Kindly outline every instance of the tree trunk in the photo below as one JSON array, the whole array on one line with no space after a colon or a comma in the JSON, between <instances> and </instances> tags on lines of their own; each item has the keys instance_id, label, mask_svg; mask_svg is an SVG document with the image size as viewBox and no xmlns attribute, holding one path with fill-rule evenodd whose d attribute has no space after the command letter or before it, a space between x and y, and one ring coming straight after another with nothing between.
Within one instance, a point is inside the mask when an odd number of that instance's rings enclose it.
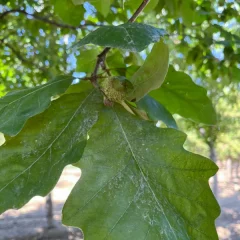
<instances>
[{"instance_id":1,"label":"tree trunk","mask_svg":"<svg viewBox=\"0 0 240 240\"><path fill-rule=\"evenodd\" d=\"M239 163L239 159L236 164L236 169L235 167L236 174L236 178L239 178L239 168L240 164Z\"/></svg>"},{"instance_id":2,"label":"tree trunk","mask_svg":"<svg viewBox=\"0 0 240 240\"><path fill-rule=\"evenodd\" d=\"M209 145L210 153L210 160L211 158L214 163L218 162L217 161L217 159L214 143L212 141L207 145ZM213 192L216 198L218 197L218 180L217 175L216 173L213 177Z\"/></svg>"},{"instance_id":3,"label":"tree trunk","mask_svg":"<svg viewBox=\"0 0 240 240\"><path fill-rule=\"evenodd\" d=\"M230 183L232 180L232 162L230 158L228 158L227 161L227 178Z\"/></svg>"},{"instance_id":4,"label":"tree trunk","mask_svg":"<svg viewBox=\"0 0 240 240\"><path fill-rule=\"evenodd\" d=\"M48 229L52 228L54 227L53 212L53 206L51 194L50 192L46 199L46 213L47 223Z\"/></svg>"}]
</instances>

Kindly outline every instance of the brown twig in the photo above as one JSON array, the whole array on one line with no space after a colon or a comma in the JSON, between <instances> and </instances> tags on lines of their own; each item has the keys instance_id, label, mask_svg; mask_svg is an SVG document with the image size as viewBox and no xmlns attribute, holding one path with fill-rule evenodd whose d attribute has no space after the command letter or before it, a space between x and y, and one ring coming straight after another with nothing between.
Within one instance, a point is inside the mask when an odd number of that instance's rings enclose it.
<instances>
[{"instance_id":1,"label":"brown twig","mask_svg":"<svg viewBox=\"0 0 240 240\"><path fill-rule=\"evenodd\" d=\"M100 67L102 66L103 69L106 69L105 62L106 56L108 52L109 52L111 48L110 47L106 47L98 56L96 64L93 72L91 76L92 78L91 83L96 87L98 87L97 80L97 73ZM128 23L133 22L134 22L139 15L143 10L149 2L151 0L143 0L143 1L138 8L134 13L130 19L129 18ZM110 74L108 71L107 74Z\"/></svg>"},{"instance_id":2,"label":"brown twig","mask_svg":"<svg viewBox=\"0 0 240 240\"><path fill-rule=\"evenodd\" d=\"M52 20L48 18L41 16L37 14L32 14L28 13L24 10L18 9L12 9L7 11L6 11L1 14L0 15L0 20L7 16L8 15L12 13L19 13L23 14L27 16L30 16L35 19L49 24L52 25L57 26L55 27L66 28L75 30L80 29L89 26L100 26L95 24L90 23L88 24L89 23L82 24L78 26L75 26L63 23L60 23L54 20Z\"/></svg>"},{"instance_id":3,"label":"brown twig","mask_svg":"<svg viewBox=\"0 0 240 240\"><path fill-rule=\"evenodd\" d=\"M83 77L78 79L86 81L90 80L91 82L92 78L93 77ZM97 78L102 79L107 78L107 76L102 76L102 74L99 74L98 73Z\"/></svg>"},{"instance_id":4,"label":"brown twig","mask_svg":"<svg viewBox=\"0 0 240 240\"><path fill-rule=\"evenodd\" d=\"M143 10L149 2L151 0L143 0L143 1L135 12L132 16L128 21L129 22L134 22L139 15Z\"/></svg>"}]
</instances>

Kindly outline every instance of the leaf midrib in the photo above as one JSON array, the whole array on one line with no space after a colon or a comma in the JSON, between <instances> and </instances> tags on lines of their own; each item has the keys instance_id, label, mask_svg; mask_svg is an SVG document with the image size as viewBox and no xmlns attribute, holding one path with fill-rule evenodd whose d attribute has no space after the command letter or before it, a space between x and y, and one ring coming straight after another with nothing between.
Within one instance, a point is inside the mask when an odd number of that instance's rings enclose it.
<instances>
[{"instance_id":1,"label":"leaf midrib","mask_svg":"<svg viewBox=\"0 0 240 240\"><path fill-rule=\"evenodd\" d=\"M134 153L131 145L127 137L126 133L118 116L116 112L117 111L114 111L117 121L118 119L119 125L120 127L123 135L127 143L133 157L139 169L142 176L150 190L157 204L162 211L163 214L171 230L172 231L175 238L177 240L177 235L176 237L174 230L173 232L173 228L167 218L165 212L163 208L159 202L153 190L144 173Z\"/></svg>"},{"instance_id":2,"label":"leaf midrib","mask_svg":"<svg viewBox=\"0 0 240 240\"><path fill-rule=\"evenodd\" d=\"M114 110L114 112L119 123L120 127L122 131L122 133L125 139L132 154L133 158L135 161L141 173L143 178L147 184L150 190L151 191L156 202L162 211L165 218L170 228L174 235L175 239L178 239L176 235L175 234L174 229L171 225L166 216L164 210L161 206L161 205L158 200L152 188L150 183L148 181L144 173L144 172L141 167L140 164L137 159L134 153L130 143L128 140L126 133L116 112ZM205 236L207 236L207 235L198 229L188 222L188 223L191 227Z\"/></svg>"}]
</instances>

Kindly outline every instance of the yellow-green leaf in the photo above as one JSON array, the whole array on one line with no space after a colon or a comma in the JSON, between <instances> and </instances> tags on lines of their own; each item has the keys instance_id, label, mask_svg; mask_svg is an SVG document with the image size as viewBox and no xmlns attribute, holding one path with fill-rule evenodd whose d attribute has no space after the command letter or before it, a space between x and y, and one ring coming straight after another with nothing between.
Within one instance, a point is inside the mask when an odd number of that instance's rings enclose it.
<instances>
[{"instance_id":1,"label":"yellow-green leaf","mask_svg":"<svg viewBox=\"0 0 240 240\"><path fill-rule=\"evenodd\" d=\"M135 100L137 101L143 97L149 92L160 87L162 84L164 80L168 70L169 60L169 50L167 45L162 40L157 43L155 43L151 51L151 52L146 59L144 63L132 77L130 80L132 83L134 88L133 90L128 97L129 101Z\"/></svg>"}]
</instances>

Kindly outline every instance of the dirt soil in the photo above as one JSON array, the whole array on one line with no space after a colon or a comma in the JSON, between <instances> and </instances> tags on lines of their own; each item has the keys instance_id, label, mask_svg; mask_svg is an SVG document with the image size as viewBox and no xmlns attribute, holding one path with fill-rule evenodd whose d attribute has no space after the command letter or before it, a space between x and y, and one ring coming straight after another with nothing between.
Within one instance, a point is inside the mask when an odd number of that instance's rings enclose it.
<instances>
[{"instance_id":1,"label":"dirt soil","mask_svg":"<svg viewBox=\"0 0 240 240\"><path fill-rule=\"evenodd\" d=\"M217 229L220 240L240 240L240 178L233 174L229 173L226 168L221 168L218 174L219 184L219 189L217 198L221 208L221 214L216 222Z\"/></svg>"},{"instance_id":2,"label":"dirt soil","mask_svg":"<svg viewBox=\"0 0 240 240\"><path fill-rule=\"evenodd\" d=\"M71 240L69 239L80 240L84 238L80 229L74 228L66 227L61 224L61 212L63 204L71 191L74 185L79 178L81 173L79 169L68 165L65 169L57 185L53 191L52 196L54 204L54 228L50 229L47 229L46 212L46 208L45 204L46 198L40 197L35 197L27 204L19 210L9 210L0 216L0 240ZM222 213L216 222L217 229L220 240L240 240L240 180L239 178L227 176L224 166L224 164L218 174L219 182L218 200L222 209Z\"/></svg>"}]
</instances>

